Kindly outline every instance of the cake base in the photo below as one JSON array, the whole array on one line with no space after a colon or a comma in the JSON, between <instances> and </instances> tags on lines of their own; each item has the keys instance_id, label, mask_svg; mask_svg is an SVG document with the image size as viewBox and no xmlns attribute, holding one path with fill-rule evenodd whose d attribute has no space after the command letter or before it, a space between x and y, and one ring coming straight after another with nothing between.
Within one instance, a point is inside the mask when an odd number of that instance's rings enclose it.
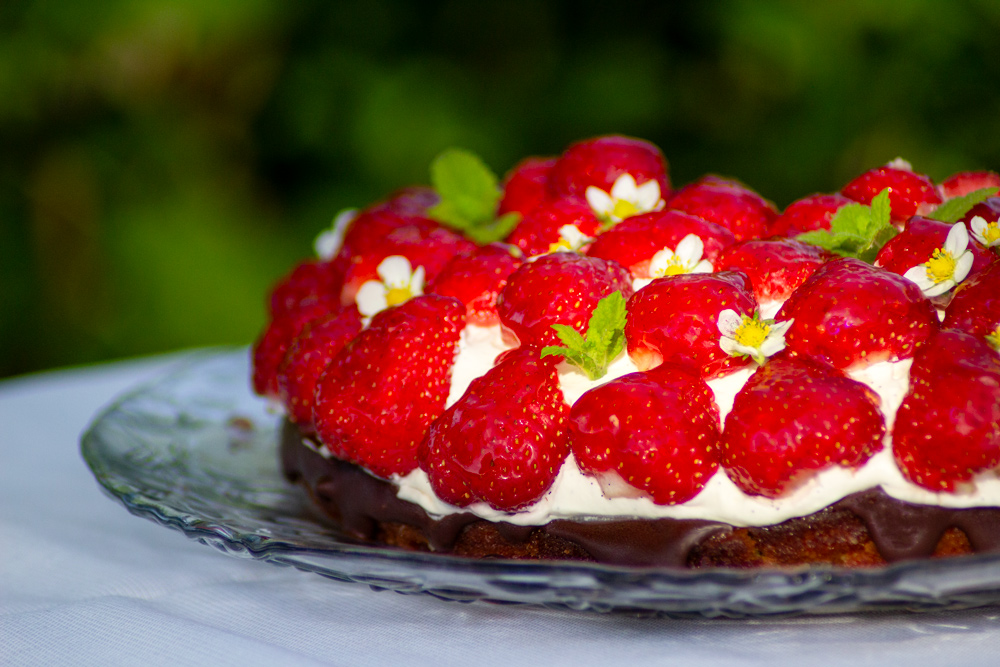
<instances>
[{"instance_id":1,"label":"cake base","mask_svg":"<svg viewBox=\"0 0 1000 667\"><path fill-rule=\"evenodd\" d=\"M466 512L435 519L417 505L397 498L395 486L347 462L324 457L302 444L303 437L293 424L286 422L282 432L281 466L287 479L303 486L317 509L348 535L356 539L400 548L482 558L543 559L590 561L629 566L708 567L754 568L821 564L851 567L877 566L904 560L1000 551L1000 508L951 509L905 503L875 489L851 495L815 514L764 527L734 527L724 523L699 520L659 519L553 521L542 526L522 526L485 520Z\"/></svg>"}]
</instances>

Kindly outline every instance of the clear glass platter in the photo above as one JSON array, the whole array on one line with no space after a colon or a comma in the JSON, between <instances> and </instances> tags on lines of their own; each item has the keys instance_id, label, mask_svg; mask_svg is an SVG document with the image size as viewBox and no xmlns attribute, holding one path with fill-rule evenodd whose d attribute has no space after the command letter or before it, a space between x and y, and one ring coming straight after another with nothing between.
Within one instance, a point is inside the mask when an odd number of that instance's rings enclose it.
<instances>
[{"instance_id":1,"label":"clear glass platter","mask_svg":"<svg viewBox=\"0 0 1000 667\"><path fill-rule=\"evenodd\" d=\"M102 488L134 514L174 529L228 554L296 568L334 579L409 594L421 593L448 600L527 604L595 612L624 612L666 616L743 617L895 610L926 611L984 606L1000 602L1000 553L902 564L869 570L825 568L759 571L712 570L690 571L662 568L626 568L583 563L482 560L403 551L357 543L310 514L304 495L281 477L276 450L280 417L250 392L247 350L207 351L168 376L126 394L98 415L82 439L82 454Z\"/></svg>"}]
</instances>

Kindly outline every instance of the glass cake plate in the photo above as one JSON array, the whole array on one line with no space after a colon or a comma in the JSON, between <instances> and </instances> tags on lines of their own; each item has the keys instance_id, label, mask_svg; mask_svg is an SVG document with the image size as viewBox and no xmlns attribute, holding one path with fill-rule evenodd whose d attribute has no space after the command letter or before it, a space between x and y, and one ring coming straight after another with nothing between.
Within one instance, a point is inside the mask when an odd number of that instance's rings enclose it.
<instances>
[{"instance_id":1,"label":"glass cake plate","mask_svg":"<svg viewBox=\"0 0 1000 667\"><path fill-rule=\"evenodd\" d=\"M103 489L133 513L174 529L228 554L296 568L334 579L409 594L421 593L448 600L527 604L594 612L622 612L667 616L744 617L896 610L927 611L984 606L1000 602L1000 553L912 563L863 570L820 568L755 571L634 568L586 563L480 560L384 548L352 541L310 513L304 493L286 482L280 473L276 448L281 418L249 390L248 351L244 349L203 352L169 375L126 394L100 414L82 438L82 454Z\"/></svg>"}]
</instances>

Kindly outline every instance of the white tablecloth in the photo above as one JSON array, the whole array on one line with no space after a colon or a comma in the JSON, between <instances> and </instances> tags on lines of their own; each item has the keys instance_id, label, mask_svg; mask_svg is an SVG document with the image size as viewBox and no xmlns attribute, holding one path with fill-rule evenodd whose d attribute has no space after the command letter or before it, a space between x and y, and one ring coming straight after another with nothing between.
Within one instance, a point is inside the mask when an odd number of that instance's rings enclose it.
<instances>
[{"instance_id":1,"label":"white tablecloth","mask_svg":"<svg viewBox=\"0 0 1000 667\"><path fill-rule=\"evenodd\" d=\"M177 356L35 375L0 383L0 664L77 665L295 664L504 665L592 664L777 665L1000 665L1000 608L933 614L893 614L759 621L642 619L505 606L451 603L424 596L405 596L337 582L290 569L230 557L129 513L100 492L79 454L79 437L96 411L122 391L165 370Z\"/></svg>"}]
</instances>

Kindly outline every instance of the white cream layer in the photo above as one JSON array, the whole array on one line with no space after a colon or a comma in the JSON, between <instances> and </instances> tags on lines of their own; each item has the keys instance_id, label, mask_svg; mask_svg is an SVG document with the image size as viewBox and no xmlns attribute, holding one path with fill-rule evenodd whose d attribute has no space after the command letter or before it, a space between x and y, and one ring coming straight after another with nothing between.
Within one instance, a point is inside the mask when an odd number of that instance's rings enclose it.
<instances>
[{"instance_id":1,"label":"white cream layer","mask_svg":"<svg viewBox=\"0 0 1000 667\"><path fill-rule=\"evenodd\" d=\"M434 517L460 512L469 512L490 521L504 521L519 525L541 525L556 519L577 519L581 517L699 519L720 521L738 526L769 525L814 513L853 493L878 487L894 498L913 503L957 508L1000 505L1000 478L993 474L981 475L969 489L954 493L934 493L904 480L891 454L891 435L887 434L884 448L856 471L835 465L811 477L785 497L774 499L743 494L720 468L697 497L679 505L657 505L647 497L606 497L597 480L582 473L571 455L563 465L552 487L534 504L515 513L501 512L480 501L462 509L444 502L435 495L425 472L418 469L405 476L393 476L400 498L418 504ZM499 326L486 328L470 326L463 331L447 406L451 406L462 396L473 379L487 372L498 354L510 347L503 343ZM887 430L891 430L896 412L908 388L910 360L898 362L882 362L848 375L872 388L881 399ZM559 380L565 399L571 405L589 389L638 369L625 353L614 360L606 377L594 382L568 364L559 365ZM720 409L720 426L733 406L734 397L757 367L753 366L709 383Z\"/></svg>"}]
</instances>

